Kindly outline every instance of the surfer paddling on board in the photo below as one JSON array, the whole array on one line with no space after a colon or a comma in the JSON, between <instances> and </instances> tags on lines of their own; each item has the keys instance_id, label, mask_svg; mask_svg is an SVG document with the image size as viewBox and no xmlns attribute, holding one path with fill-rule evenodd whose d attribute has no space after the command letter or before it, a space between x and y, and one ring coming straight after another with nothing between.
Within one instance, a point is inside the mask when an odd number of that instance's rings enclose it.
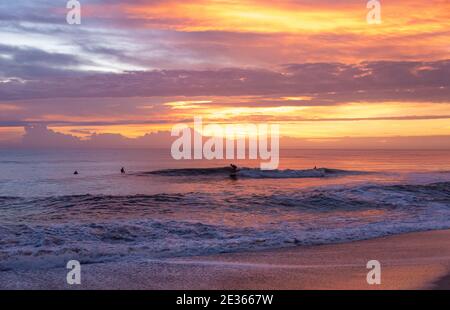
<instances>
[{"instance_id":1,"label":"surfer paddling on board","mask_svg":"<svg viewBox=\"0 0 450 310\"><path fill-rule=\"evenodd\" d=\"M231 169L230 176L233 179L237 179L237 173L239 170L237 166L233 164L230 164Z\"/></svg>"}]
</instances>

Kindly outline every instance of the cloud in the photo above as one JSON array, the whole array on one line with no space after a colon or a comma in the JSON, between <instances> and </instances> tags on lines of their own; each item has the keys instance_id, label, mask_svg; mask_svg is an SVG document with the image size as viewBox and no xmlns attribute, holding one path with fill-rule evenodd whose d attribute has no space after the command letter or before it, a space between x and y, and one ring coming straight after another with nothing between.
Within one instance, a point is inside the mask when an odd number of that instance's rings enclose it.
<instances>
[{"instance_id":1,"label":"cloud","mask_svg":"<svg viewBox=\"0 0 450 310\"><path fill-rule=\"evenodd\" d=\"M69 135L58 133L47 129L46 126L38 125L31 125L25 127L25 133L22 138L22 142L23 146L28 147L47 147L51 148L58 147L64 147L68 146L72 147L76 147L80 146L81 142L79 138Z\"/></svg>"},{"instance_id":2,"label":"cloud","mask_svg":"<svg viewBox=\"0 0 450 310\"><path fill-rule=\"evenodd\" d=\"M236 1L213 1L193 0L179 1L93 0L82 3L82 24L74 27L65 23L65 2L19 0L0 4L0 35L12 45L22 47L26 46L61 51L69 49L73 55L77 55L92 69L122 71L138 68L145 70L156 69L195 69L252 66L270 68L282 62L337 62L352 63L368 60L435 60L447 57L450 32L447 25L449 8L449 1L435 0L426 1L414 0L389 1L383 4L383 24L376 27L368 26L365 19L367 8L360 0L342 1L325 0L317 1L258 1L254 0Z\"/></svg>"},{"instance_id":3,"label":"cloud","mask_svg":"<svg viewBox=\"0 0 450 310\"><path fill-rule=\"evenodd\" d=\"M170 147L170 143L171 139L170 132L158 132L152 133L136 138L128 138L118 134L98 134L94 133L83 139L69 134L65 134L57 132L48 128L44 125L30 125L25 127L25 131L20 146L27 148L117 148L157 148Z\"/></svg>"},{"instance_id":4,"label":"cloud","mask_svg":"<svg viewBox=\"0 0 450 310\"><path fill-rule=\"evenodd\" d=\"M83 63L78 57L68 54L47 52L43 50L32 48L22 48L5 45L0 45L0 69L0 77L13 79L9 82L2 83L11 85L20 84L25 81L38 79L44 84L47 78L53 78L70 77L73 73L71 69Z\"/></svg>"},{"instance_id":5,"label":"cloud","mask_svg":"<svg viewBox=\"0 0 450 310\"><path fill-rule=\"evenodd\" d=\"M450 32L448 28L449 2L444 0L394 0L382 4L382 25L370 26L365 22L366 6L359 0L340 1L326 0L279 0L206 1L200 0L173 1L153 0L93 0L82 3L82 24L76 26L65 23L65 2L16 0L0 2L0 125L12 129L32 124L56 128L60 126L72 127L74 135L90 136L90 132L106 132L113 127L113 132L134 136L155 125L151 130L168 128L172 122L191 121L193 114L234 115L236 120L261 121L329 122L331 136L341 122L344 127L357 120L402 122L403 127L411 120L437 120L426 123L435 126L433 132L447 133L449 128L444 125L450 97L448 47ZM101 136L90 137L104 143L135 144L118 135ZM164 103L189 100L211 102L176 110ZM51 134L41 128L41 135L64 144L87 143ZM303 97L309 100L286 100L285 97ZM134 125L146 125L144 129L134 130ZM399 127L398 132L405 134L409 129ZM88 133L83 131L87 126L93 130ZM367 125L367 131L376 129ZM246 112L236 116L236 111ZM290 107L306 108L296 110Z\"/></svg>"},{"instance_id":6,"label":"cloud","mask_svg":"<svg viewBox=\"0 0 450 310\"><path fill-rule=\"evenodd\" d=\"M338 94L341 100L351 100L363 96L375 100L384 100L393 99L404 100L433 98L444 101L449 98L450 59L431 62L390 61L365 62L356 64L326 63L288 64L276 70L235 68L212 70L161 70L130 72L119 74L102 73L89 75L72 74L61 77L50 72L42 73L44 78L37 80L30 80L25 83L7 82L0 84L0 100L14 100L44 98L117 97L193 96L264 96L273 95L292 96L313 95L319 98L324 97L333 100L330 94ZM62 56L57 56L55 61L59 61ZM382 98L377 98L378 93Z\"/></svg>"},{"instance_id":7,"label":"cloud","mask_svg":"<svg viewBox=\"0 0 450 310\"><path fill-rule=\"evenodd\" d=\"M33 148L153 148L166 149L169 155L171 144L177 137L171 137L170 132L164 131L149 134L136 138L128 138L118 134L93 134L82 140L82 139L66 134L58 133L41 125L25 126L25 132L20 145L15 145L15 147ZM282 149L297 148L330 149L429 149L435 149L450 148L450 136L424 136L416 137L412 136L398 137L351 137L316 139L295 138L285 136L280 139L280 145Z\"/></svg>"}]
</instances>

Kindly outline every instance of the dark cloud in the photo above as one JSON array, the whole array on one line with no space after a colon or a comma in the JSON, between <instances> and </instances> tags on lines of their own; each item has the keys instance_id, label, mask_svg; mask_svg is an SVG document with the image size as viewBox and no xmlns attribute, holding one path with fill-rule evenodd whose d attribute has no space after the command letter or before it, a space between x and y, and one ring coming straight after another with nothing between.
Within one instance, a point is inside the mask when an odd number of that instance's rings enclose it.
<instances>
[{"instance_id":1,"label":"dark cloud","mask_svg":"<svg viewBox=\"0 0 450 310\"><path fill-rule=\"evenodd\" d=\"M39 80L42 86L44 85L52 79L58 79L62 77L69 77L73 75L74 71L66 69L69 67L74 67L82 64L83 62L76 56L67 54L47 52L39 49L31 48L21 48L4 45L0 45L0 54L6 55L9 57L0 57L0 77L12 77L24 80ZM16 84L13 80L11 83L13 89ZM84 74L78 71L77 76L83 75ZM26 93L27 89L22 90Z\"/></svg>"},{"instance_id":2,"label":"dark cloud","mask_svg":"<svg viewBox=\"0 0 450 310\"><path fill-rule=\"evenodd\" d=\"M319 99L323 97L332 100L357 100L362 98L373 100L425 100L444 101L450 99L450 60L430 62L384 61L355 64L327 63L295 64L284 65L280 70L271 70L236 68L212 70L161 70L128 72L119 74L105 73L91 74L74 72L61 76L52 71L47 71L38 65L44 55L32 57L26 64L43 75L41 79L28 81L24 83L10 82L0 84L0 100L9 100L69 97L73 98L86 97L143 97L166 96L264 96L275 95L290 96L313 95ZM54 64L73 63L77 60L60 55L48 55ZM9 70L14 67L9 60L2 60L7 65L1 70Z\"/></svg>"}]
</instances>

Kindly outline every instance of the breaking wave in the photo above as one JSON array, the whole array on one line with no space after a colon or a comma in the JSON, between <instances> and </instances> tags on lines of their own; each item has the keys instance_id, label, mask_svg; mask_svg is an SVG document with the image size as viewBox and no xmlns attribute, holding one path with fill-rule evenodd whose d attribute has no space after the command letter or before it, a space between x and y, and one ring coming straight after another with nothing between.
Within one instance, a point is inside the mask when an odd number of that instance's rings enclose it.
<instances>
[{"instance_id":1,"label":"breaking wave","mask_svg":"<svg viewBox=\"0 0 450 310\"><path fill-rule=\"evenodd\" d=\"M61 266L69 259L77 259L84 263L197 255L273 248L300 245L312 245L351 241L407 232L450 228L450 181L423 185L368 185L322 187L290 191L276 191L263 194L251 193L222 194L202 192L170 194L119 196L89 195L43 197L39 198L0 197L0 271L12 269Z\"/></svg>"},{"instance_id":2,"label":"breaking wave","mask_svg":"<svg viewBox=\"0 0 450 310\"><path fill-rule=\"evenodd\" d=\"M326 168L321 168L298 170L293 169L279 170L262 170L258 168L251 168L243 167L237 172L236 177L241 178L251 178L255 179L264 178L271 178L275 179L280 178L318 178L334 176L343 176L348 175L363 174L368 172L343 170ZM142 173L139 175L151 175L174 176L229 176L232 171L231 167L215 167L213 168L193 168L171 169L159 170Z\"/></svg>"}]
</instances>

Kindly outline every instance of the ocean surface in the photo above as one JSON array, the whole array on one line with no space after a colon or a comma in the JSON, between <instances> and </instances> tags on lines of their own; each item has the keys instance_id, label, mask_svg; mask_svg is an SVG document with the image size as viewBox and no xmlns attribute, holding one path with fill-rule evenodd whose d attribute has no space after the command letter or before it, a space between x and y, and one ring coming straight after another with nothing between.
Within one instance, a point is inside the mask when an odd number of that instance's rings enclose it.
<instances>
[{"instance_id":1,"label":"ocean surface","mask_svg":"<svg viewBox=\"0 0 450 310\"><path fill-rule=\"evenodd\" d=\"M241 168L236 178L230 178L229 161L215 161L197 160L173 161L166 150L0 150L0 271L33 268L48 268L64 266L69 259L76 259L83 263L145 260L310 245L346 242L408 232L450 228L450 151L425 151L285 150L281 152L280 167L275 171L260 171L258 161L235 161ZM120 167L125 167L127 174L120 174Z\"/></svg>"}]
</instances>

